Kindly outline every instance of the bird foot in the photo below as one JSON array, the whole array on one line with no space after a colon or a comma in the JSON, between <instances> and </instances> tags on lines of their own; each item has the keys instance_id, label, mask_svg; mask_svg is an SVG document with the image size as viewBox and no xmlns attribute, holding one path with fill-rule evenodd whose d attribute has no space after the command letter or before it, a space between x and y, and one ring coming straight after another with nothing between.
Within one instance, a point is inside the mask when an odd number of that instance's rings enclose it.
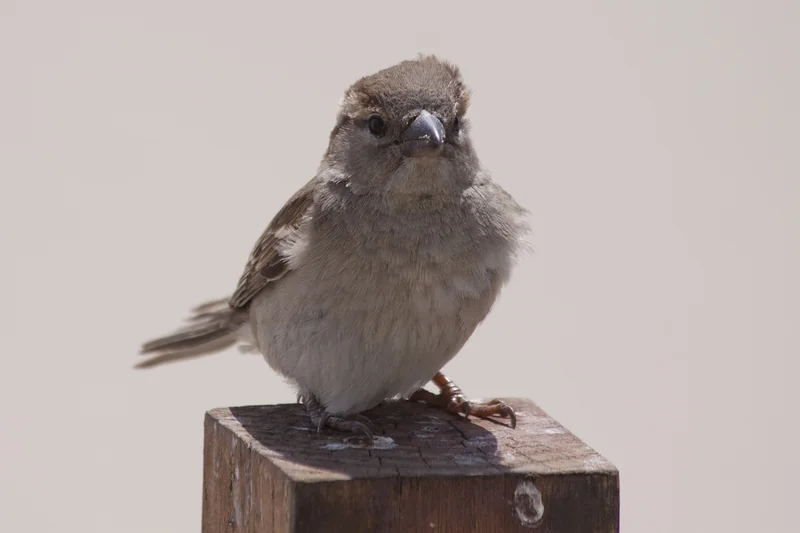
<instances>
[{"instance_id":1,"label":"bird foot","mask_svg":"<svg viewBox=\"0 0 800 533\"><path fill-rule=\"evenodd\" d=\"M313 397L307 398L303 398L305 407L313 425L317 427L317 434L321 433L322 429L325 427L339 431L364 435L370 440L374 439L375 428L372 422L366 417L360 414L345 416L338 416L329 414L318 400Z\"/></svg>"},{"instance_id":2,"label":"bird foot","mask_svg":"<svg viewBox=\"0 0 800 533\"><path fill-rule=\"evenodd\" d=\"M435 394L425 389L419 389L410 396L410 400L441 408L448 412L456 414L462 414L467 418L471 416L487 419L493 417L508 418L512 428L516 428L516 416L513 408L501 400L495 399L485 402L470 401L464 395L459 387L439 372L433 380L440 389L439 394Z\"/></svg>"}]
</instances>

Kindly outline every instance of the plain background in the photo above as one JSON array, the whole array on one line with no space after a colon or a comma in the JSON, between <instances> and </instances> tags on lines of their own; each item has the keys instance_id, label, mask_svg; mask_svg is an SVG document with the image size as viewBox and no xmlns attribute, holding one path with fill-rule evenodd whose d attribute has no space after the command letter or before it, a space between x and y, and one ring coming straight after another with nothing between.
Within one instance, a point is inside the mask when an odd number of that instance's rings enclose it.
<instances>
[{"instance_id":1,"label":"plain background","mask_svg":"<svg viewBox=\"0 0 800 533\"><path fill-rule=\"evenodd\" d=\"M200 528L202 413L212 407L294 401L289 389L259 357L230 350L221 355L145 372L133 370L140 342L177 326L191 305L232 292L254 242L283 201L316 172L343 90L357 78L425 51L458 63L475 94L470 114L478 153L495 178L533 212L535 253L526 258L491 316L446 370L471 396L529 396L621 469L624 532L797 532L800 468L797 377L800 348L800 133L800 2L787 1L653 1L474 3L457 2L331 3L325 6L209 1L0 2L0 251L0 531L192 532Z\"/></svg>"}]
</instances>

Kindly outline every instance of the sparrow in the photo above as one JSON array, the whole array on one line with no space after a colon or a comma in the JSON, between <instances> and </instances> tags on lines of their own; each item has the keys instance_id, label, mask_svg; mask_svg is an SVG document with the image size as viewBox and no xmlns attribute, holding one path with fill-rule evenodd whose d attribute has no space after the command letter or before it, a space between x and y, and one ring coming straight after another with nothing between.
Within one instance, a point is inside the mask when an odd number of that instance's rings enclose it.
<instances>
[{"instance_id":1,"label":"sparrow","mask_svg":"<svg viewBox=\"0 0 800 533\"><path fill-rule=\"evenodd\" d=\"M363 413L385 401L402 398L425 403L465 416L508 418L512 428L517 423L513 409L500 400L472 401L441 370L460 350L489 313L526 245L528 211L517 203L483 168L471 141L467 113L471 94L456 65L433 56L419 56L358 79L343 95L327 149L314 177L295 193L277 213L257 241L232 296L195 307L187 325L169 335L145 343L141 351L154 357L136 366L144 367L215 352L237 343L262 354L269 366L293 384L314 426L372 436L375 427ZM423 388L431 379L440 390L437 394Z\"/></svg>"}]
</instances>

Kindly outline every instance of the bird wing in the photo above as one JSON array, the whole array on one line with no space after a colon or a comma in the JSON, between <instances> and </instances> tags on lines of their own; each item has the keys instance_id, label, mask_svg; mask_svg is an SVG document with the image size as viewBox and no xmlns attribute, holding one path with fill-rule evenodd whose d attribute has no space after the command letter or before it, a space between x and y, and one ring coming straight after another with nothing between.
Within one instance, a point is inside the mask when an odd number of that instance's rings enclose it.
<instances>
[{"instance_id":1,"label":"bird wing","mask_svg":"<svg viewBox=\"0 0 800 533\"><path fill-rule=\"evenodd\" d=\"M317 178L313 178L292 196L272 220L262 234L251 253L246 266L235 291L227 303L233 308L241 308L246 306L252 298L269 284L283 277L290 270L288 259L285 254L285 245L297 236L298 228L309 213L313 204L313 195Z\"/></svg>"}]
</instances>

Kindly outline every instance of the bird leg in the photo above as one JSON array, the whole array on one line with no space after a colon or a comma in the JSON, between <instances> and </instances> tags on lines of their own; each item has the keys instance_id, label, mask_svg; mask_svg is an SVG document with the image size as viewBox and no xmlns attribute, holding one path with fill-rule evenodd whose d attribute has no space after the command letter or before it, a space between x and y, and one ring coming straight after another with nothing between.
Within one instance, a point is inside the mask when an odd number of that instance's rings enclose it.
<instances>
[{"instance_id":1,"label":"bird leg","mask_svg":"<svg viewBox=\"0 0 800 533\"><path fill-rule=\"evenodd\" d=\"M450 413L462 414L466 417L473 416L480 418L488 418L492 417L509 418L511 427L516 428L516 416L513 408L500 400L494 399L484 403L471 401L466 398L459 387L439 371L432 379L439 389L439 394L435 394L421 387L408 398L412 401L422 402L428 405L439 407Z\"/></svg>"},{"instance_id":2,"label":"bird leg","mask_svg":"<svg viewBox=\"0 0 800 533\"><path fill-rule=\"evenodd\" d=\"M309 398L302 397L304 405L313 425L317 427L317 433L319 434L324 426L336 430L364 435L370 439L374 438L373 432L375 428L370 420L366 417L360 414L352 415L346 417L330 415L316 397L309 395Z\"/></svg>"}]
</instances>

